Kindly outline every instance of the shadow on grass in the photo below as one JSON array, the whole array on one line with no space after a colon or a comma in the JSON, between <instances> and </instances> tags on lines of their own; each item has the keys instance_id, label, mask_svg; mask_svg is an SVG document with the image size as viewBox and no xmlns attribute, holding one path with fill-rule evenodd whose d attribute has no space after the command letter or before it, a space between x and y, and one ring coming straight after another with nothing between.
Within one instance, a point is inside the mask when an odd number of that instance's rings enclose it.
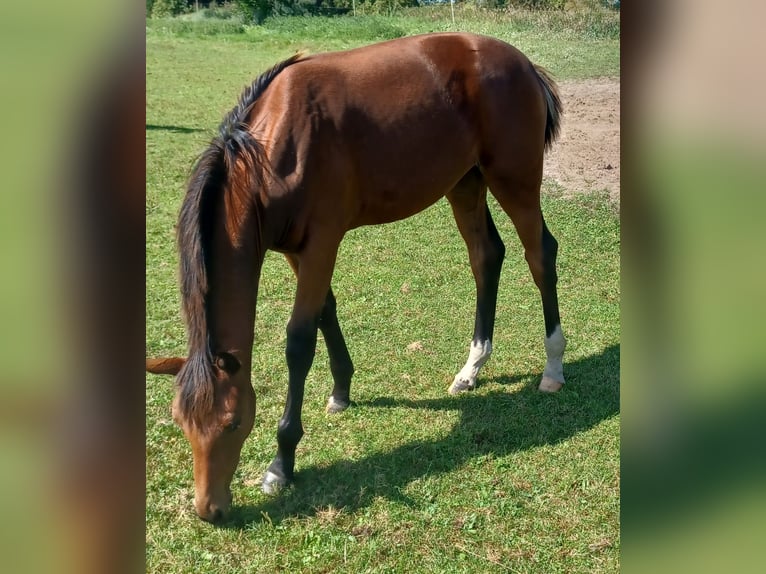
<instances>
[{"instance_id":1,"label":"shadow on grass","mask_svg":"<svg viewBox=\"0 0 766 574\"><path fill-rule=\"evenodd\" d=\"M167 131L175 133L187 133L204 132L208 130L206 130L199 128L192 128L180 126L166 125L162 125L146 124L146 131Z\"/></svg>"},{"instance_id":2,"label":"shadow on grass","mask_svg":"<svg viewBox=\"0 0 766 574\"><path fill-rule=\"evenodd\" d=\"M316 510L330 506L352 510L368 506L377 496L412 504L403 491L409 483L419 478L453 471L473 459L490 453L499 457L547 444L554 444L591 428L619 412L619 345L613 345L597 355L566 364L567 385L561 392L551 395L537 392L538 373L492 379L492 383L504 385L525 382L521 390L511 393L501 390L463 394L459 396L423 400L383 397L370 401L356 403L356 408L410 408L424 410L460 410L460 420L447 437L433 441L414 441L387 452L378 452L356 461L342 460L328 466L303 468L297 473L294 487L261 504L235 507L225 527L241 528L251 523L263 521L266 514L273 524L293 516L313 516Z\"/></svg>"}]
</instances>

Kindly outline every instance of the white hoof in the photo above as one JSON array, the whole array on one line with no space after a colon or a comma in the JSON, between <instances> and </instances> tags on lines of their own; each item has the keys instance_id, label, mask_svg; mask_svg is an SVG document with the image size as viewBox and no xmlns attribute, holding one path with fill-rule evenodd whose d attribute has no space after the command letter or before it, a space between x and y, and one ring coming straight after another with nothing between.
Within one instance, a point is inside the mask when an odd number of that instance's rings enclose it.
<instances>
[{"instance_id":1,"label":"white hoof","mask_svg":"<svg viewBox=\"0 0 766 574\"><path fill-rule=\"evenodd\" d=\"M272 472L267 470L262 481L262 491L268 495L277 495L289 486L289 481L286 479L279 476Z\"/></svg>"},{"instance_id":2,"label":"white hoof","mask_svg":"<svg viewBox=\"0 0 766 574\"><path fill-rule=\"evenodd\" d=\"M563 382L559 382L547 376L543 376L541 381L539 385L539 391L544 392L550 393L554 393L560 390L563 386Z\"/></svg>"},{"instance_id":3,"label":"white hoof","mask_svg":"<svg viewBox=\"0 0 766 574\"><path fill-rule=\"evenodd\" d=\"M470 391L474 390L476 381L468 379L468 380L462 378L458 376L454 380L448 391L452 395L456 395L462 392Z\"/></svg>"},{"instance_id":4,"label":"white hoof","mask_svg":"<svg viewBox=\"0 0 766 574\"><path fill-rule=\"evenodd\" d=\"M336 414L341 412L347 409L351 405L349 403L337 401L334 397L330 396L326 408L326 414Z\"/></svg>"}]
</instances>

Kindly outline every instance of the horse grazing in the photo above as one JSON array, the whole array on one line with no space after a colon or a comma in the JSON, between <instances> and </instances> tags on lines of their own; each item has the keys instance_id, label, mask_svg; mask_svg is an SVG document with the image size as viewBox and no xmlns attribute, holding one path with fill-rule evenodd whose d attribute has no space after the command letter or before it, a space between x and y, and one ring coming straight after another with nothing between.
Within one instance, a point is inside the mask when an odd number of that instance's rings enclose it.
<instances>
[{"instance_id":1,"label":"horse grazing","mask_svg":"<svg viewBox=\"0 0 766 574\"><path fill-rule=\"evenodd\" d=\"M485 196L488 187L517 229L532 276L542 296L547 361L539 389L557 392L564 382L562 362L565 342L561 329L556 286L557 242L546 227L539 204L544 152L558 136L562 107L553 80L514 47L495 39L460 32L409 37L343 52L291 57L273 67L244 89L237 105L225 117L216 136L200 157L190 178L177 226L182 303L188 335L188 358L148 359L147 371L178 375L172 415L192 444L196 510L201 518L214 522L224 517L231 504L230 485L244 441L253 427L256 399L250 382L256 301L261 268L267 248L283 253L297 276L295 302L287 328L286 355L289 377L286 405L278 426L276 456L263 477L262 490L271 494L293 481L296 447L303 434L301 418L305 379L314 358L318 328L325 337L334 385L326 410L333 414L348 408L353 367L337 318L331 279L339 245L348 229L403 219L420 212L446 195L468 252L477 292L475 326L467 361L449 388L450 394L474 389L478 372L491 355L498 285L505 249L488 210Z\"/></svg>"}]
</instances>

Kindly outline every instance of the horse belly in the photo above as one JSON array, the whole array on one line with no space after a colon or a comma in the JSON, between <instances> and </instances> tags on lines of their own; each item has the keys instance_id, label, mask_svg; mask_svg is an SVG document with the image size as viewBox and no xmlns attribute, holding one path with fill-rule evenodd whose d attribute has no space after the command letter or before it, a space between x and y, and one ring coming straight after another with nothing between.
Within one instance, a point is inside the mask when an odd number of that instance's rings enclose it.
<instances>
[{"instance_id":1,"label":"horse belly","mask_svg":"<svg viewBox=\"0 0 766 574\"><path fill-rule=\"evenodd\" d=\"M391 222L409 217L431 206L453 188L457 183L476 163L476 152L471 135L464 125L453 120L438 127L431 126L420 131L417 126L402 137L384 138L371 146L377 152L363 156L357 155L354 169L356 193L358 197L358 213L354 226ZM357 150L364 148L358 145Z\"/></svg>"},{"instance_id":2,"label":"horse belly","mask_svg":"<svg viewBox=\"0 0 766 574\"><path fill-rule=\"evenodd\" d=\"M367 194L367 199L362 202L357 216L352 222L351 227L358 227L364 225L373 225L392 222L408 218L426 209L435 203L442 197L459 181L460 177L452 179L447 183L437 184L430 187L403 186L395 189L383 189L373 193Z\"/></svg>"}]
</instances>

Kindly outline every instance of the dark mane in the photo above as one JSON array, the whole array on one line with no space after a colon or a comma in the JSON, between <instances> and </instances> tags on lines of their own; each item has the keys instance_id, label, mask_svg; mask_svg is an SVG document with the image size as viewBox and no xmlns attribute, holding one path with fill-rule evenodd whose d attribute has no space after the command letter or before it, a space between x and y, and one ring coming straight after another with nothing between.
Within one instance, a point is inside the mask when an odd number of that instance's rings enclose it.
<instances>
[{"instance_id":1,"label":"dark mane","mask_svg":"<svg viewBox=\"0 0 766 574\"><path fill-rule=\"evenodd\" d=\"M263 148L249 130L249 116L254 104L281 71L301 59L302 54L296 54L262 74L250 85L244 88L237 104L223 119L218 134L199 158L192 172L179 216L177 235L180 263L179 269L182 305L188 336L188 359L178 375L177 382L180 388L180 408L187 419L197 422L211 410L213 404L215 371L209 337L207 314L208 282L208 255L215 209L223 192L228 225L237 227L247 213L252 201L250 194L254 184L262 180L264 163Z\"/></svg>"}]
</instances>

